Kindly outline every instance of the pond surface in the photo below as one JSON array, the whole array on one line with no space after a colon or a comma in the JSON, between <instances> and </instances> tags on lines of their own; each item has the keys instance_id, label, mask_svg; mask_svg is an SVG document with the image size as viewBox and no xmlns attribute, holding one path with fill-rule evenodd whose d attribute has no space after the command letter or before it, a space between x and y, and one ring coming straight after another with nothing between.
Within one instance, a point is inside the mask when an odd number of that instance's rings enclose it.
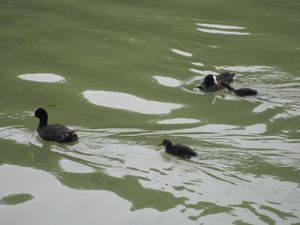
<instances>
[{"instance_id":1,"label":"pond surface","mask_svg":"<svg viewBox=\"0 0 300 225\"><path fill-rule=\"evenodd\" d=\"M0 123L0 224L46 225L61 224L68 225L105 224L136 225L157 224L165 225L232 224L300 224L300 218L300 52L300 5L298 1L203 1L196 0L176 1L121 1L117 0L107 1L71 1L3 0L0 4L1 26L0 45L1 75ZM38 122L32 115L37 107L43 107L48 111L50 123L62 123L77 131L80 141L72 144L60 144L45 142L37 136L36 129ZM217 74L223 71L236 72L235 80L232 85L236 88L246 87L255 89L259 92L258 96L241 98L226 90L213 93L202 93L196 88L207 74ZM191 159L182 159L166 154L159 144L164 138L190 146L199 154Z\"/></svg>"}]
</instances>

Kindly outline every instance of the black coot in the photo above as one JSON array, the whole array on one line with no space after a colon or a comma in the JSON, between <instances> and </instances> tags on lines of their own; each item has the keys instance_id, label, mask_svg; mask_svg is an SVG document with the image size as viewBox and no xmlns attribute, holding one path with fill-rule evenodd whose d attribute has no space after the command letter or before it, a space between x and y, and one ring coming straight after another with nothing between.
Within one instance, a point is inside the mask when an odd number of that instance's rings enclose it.
<instances>
[{"instance_id":1,"label":"black coot","mask_svg":"<svg viewBox=\"0 0 300 225\"><path fill-rule=\"evenodd\" d=\"M178 144L173 145L171 141L167 139L165 139L159 144L165 146L166 148L165 147L166 152L172 155L178 156L186 158L190 158L192 156L196 156L197 154L197 153L193 151L190 147Z\"/></svg>"},{"instance_id":2,"label":"black coot","mask_svg":"<svg viewBox=\"0 0 300 225\"><path fill-rule=\"evenodd\" d=\"M199 89L205 92L214 92L223 89L222 83L225 82L228 84L232 82L235 75L236 74L228 72L224 72L218 75L207 75L202 82L201 85L198 86Z\"/></svg>"},{"instance_id":3,"label":"black coot","mask_svg":"<svg viewBox=\"0 0 300 225\"><path fill-rule=\"evenodd\" d=\"M247 96L253 96L258 94L259 93L255 90L250 88L245 88L235 89L232 87L227 83L223 82L222 85L223 86L227 88L228 90L232 91L238 96L244 97Z\"/></svg>"},{"instance_id":4,"label":"black coot","mask_svg":"<svg viewBox=\"0 0 300 225\"><path fill-rule=\"evenodd\" d=\"M53 141L61 143L77 141L78 140L78 136L74 133L74 131L70 129L63 125L58 124L48 125L47 123L48 119L48 115L45 109L41 108L38 108L35 112L35 117L39 118L39 124L37 130L38 133L41 138L48 141Z\"/></svg>"}]
</instances>

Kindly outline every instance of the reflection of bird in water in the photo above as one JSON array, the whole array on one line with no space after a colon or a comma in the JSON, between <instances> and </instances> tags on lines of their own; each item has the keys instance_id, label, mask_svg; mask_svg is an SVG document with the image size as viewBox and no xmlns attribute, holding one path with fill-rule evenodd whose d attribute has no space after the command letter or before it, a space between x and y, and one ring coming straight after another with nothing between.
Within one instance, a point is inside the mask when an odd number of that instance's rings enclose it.
<instances>
[{"instance_id":1,"label":"reflection of bird in water","mask_svg":"<svg viewBox=\"0 0 300 225\"><path fill-rule=\"evenodd\" d=\"M38 133L41 138L48 141L52 141L59 142L59 143L77 141L78 139L77 135L75 134L73 130L71 130L65 126L63 125L57 124L49 125L47 124L48 120L48 115L45 109L41 108L38 108L35 112L35 117L39 118L39 124L37 130Z\"/></svg>"},{"instance_id":2,"label":"reflection of bird in water","mask_svg":"<svg viewBox=\"0 0 300 225\"><path fill-rule=\"evenodd\" d=\"M228 84L229 83L223 82L222 85L223 86L227 88L228 90L232 91L237 95L242 97L247 96L251 96L256 95L259 93L256 90L248 88L245 88L235 89Z\"/></svg>"},{"instance_id":3,"label":"reflection of bird in water","mask_svg":"<svg viewBox=\"0 0 300 225\"><path fill-rule=\"evenodd\" d=\"M178 144L173 145L171 141L167 139L165 139L159 144L165 146L166 148L165 147L166 152L172 155L178 156L186 158L190 158L192 156L196 156L197 154L197 153L193 151L190 147Z\"/></svg>"},{"instance_id":4,"label":"reflection of bird in water","mask_svg":"<svg viewBox=\"0 0 300 225\"><path fill-rule=\"evenodd\" d=\"M236 74L228 72L224 72L218 75L207 75L202 82L201 85L198 86L198 88L205 92L214 92L220 90L224 88L224 86L222 86L222 83L225 82L228 84L232 82L235 75Z\"/></svg>"}]
</instances>

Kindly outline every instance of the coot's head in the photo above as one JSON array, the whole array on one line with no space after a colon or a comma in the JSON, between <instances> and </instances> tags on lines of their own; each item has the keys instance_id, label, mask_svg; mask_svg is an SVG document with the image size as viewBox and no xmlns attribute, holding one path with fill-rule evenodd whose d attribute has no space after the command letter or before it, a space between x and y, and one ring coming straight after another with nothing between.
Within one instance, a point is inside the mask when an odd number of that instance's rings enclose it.
<instances>
[{"instance_id":1,"label":"coot's head","mask_svg":"<svg viewBox=\"0 0 300 225\"><path fill-rule=\"evenodd\" d=\"M210 74L208 75L204 78L203 84L208 87L208 86L215 85L213 84L218 85L218 83L215 76Z\"/></svg>"},{"instance_id":2,"label":"coot's head","mask_svg":"<svg viewBox=\"0 0 300 225\"><path fill-rule=\"evenodd\" d=\"M38 118L45 123L47 123L48 117L48 115L45 109L41 108L38 108L35 112L34 114L36 115L34 116Z\"/></svg>"},{"instance_id":3,"label":"coot's head","mask_svg":"<svg viewBox=\"0 0 300 225\"><path fill-rule=\"evenodd\" d=\"M172 146L172 142L170 140L166 139L165 139L158 145L162 145L168 147L168 146Z\"/></svg>"}]
</instances>

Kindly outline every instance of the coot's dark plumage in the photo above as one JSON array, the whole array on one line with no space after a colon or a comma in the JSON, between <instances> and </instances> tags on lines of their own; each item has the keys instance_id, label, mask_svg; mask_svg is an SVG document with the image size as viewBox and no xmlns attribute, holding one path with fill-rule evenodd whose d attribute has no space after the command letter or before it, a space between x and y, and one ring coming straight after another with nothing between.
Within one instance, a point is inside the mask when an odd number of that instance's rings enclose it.
<instances>
[{"instance_id":1,"label":"coot's dark plumage","mask_svg":"<svg viewBox=\"0 0 300 225\"><path fill-rule=\"evenodd\" d=\"M222 83L225 82L228 84L232 82L235 75L236 74L228 72L224 72L218 75L211 75L211 74L206 76L201 84L201 85L198 86L198 88L205 92L214 92L223 89Z\"/></svg>"},{"instance_id":2,"label":"coot's dark plumage","mask_svg":"<svg viewBox=\"0 0 300 225\"><path fill-rule=\"evenodd\" d=\"M196 156L197 154L197 153L193 151L190 147L178 144L173 145L171 141L167 139L164 139L161 143L160 145L162 145L166 147L165 149L167 153L171 154L172 155L178 156L186 158L190 158L192 156Z\"/></svg>"},{"instance_id":3,"label":"coot's dark plumage","mask_svg":"<svg viewBox=\"0 0 300 225\"><path fill-rule=\"evenodd\" d=\"M232 91L237 95L242 97L249 96L253 96L258 94L258 92L256 90L248 88L245 88L235 89L232 87L227 83L223 82L222 85L223 86L227 88L228 90Z\"/></svg>"},{"instance_id":4,"label":"coot's dark plumage","mask_svg":"<svg viewBox=\"0 0 300 225\"><path fill-rule=\"evenodd\" d=\"M35 117L39 118L39 124L37 130L38 133L41 138L48 141L53 141L61 143L66 142L71 142L76 141L78 140L78 136L71 130L63 125L57 124L49 125L47 124L48 120L48 115L45 109L41 108L38 108L35 112Z\"/></svg>"}]
</instances>

